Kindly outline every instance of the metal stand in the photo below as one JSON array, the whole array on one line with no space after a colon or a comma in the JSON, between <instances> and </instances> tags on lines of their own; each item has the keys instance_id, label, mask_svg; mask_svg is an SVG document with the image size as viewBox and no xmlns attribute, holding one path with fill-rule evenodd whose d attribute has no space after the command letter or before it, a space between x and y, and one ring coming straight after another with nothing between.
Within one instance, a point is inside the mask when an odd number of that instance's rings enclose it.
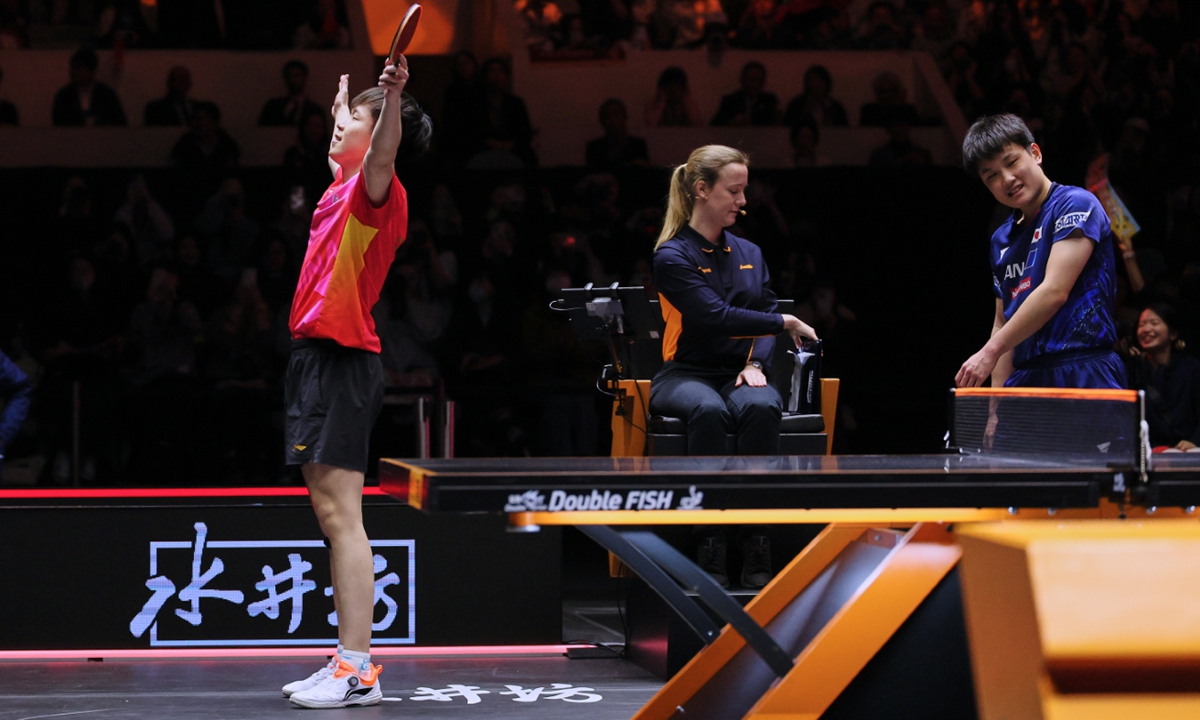
<instances>
[{"instance_id":1,"label":"metal stand","mask_svg":"<svg viewBox=\"0 0 1200 720\"><path fill-rule=\"evenodd\" d=\"M733 628L766 663L777 677L785 677L795 667L792 659L760 625L704 571L652 532L638 529L617 529L607 526L578 526L582 532L619 558L668 604L699 636L706 645L712 644L720 634L715 624L685 592L679 584L696 593L701 601Z\"/></svg>"}]
</instances>

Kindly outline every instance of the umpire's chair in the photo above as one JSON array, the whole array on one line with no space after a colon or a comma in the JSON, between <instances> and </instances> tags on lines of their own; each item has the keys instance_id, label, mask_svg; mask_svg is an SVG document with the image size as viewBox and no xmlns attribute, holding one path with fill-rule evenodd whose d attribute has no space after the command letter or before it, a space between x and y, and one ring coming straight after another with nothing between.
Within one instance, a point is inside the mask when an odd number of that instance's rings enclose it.
<instances>
[{"instance_id":1,"label":"umpire's chair","mask_svg":"<svg viewBox=\"0 0 1200 720\"><path fill-rule=\"evenodd\" d=\"M784 332L777 337L771 365L771 381L779 391L784 407L780 432L780 455L813 455L826 454L828 447L825 419L821 411L820 342L795 354L788 351L794 347L790 334ZM683 419L649 414L646 427L646 454L651 456L688 455L686 423ZM737 455L736 434L727 433L724 451L714 450L713 454ZM790 308L781 308L781 312L790 312Z\"/></svg>"},{"instance_id":2,"label":"umpire's chair","mask_svg":"<svg viewBox=\"0 0 1200 720\"><path fill-rule=\"evenodd\" d=\"M580 338L607 342L612 360L602 378L614 392L612 456L687 455L686 424L684 419L650 415L648 411L650 380L662 366L662 335L664 324L657 300L649 298L642 287L619 287L595 288L590 283L587 287L563 289L563 299L551 306L570 314L572 327ZM780 333L772 360L772 380L781 394L785 410L782 420L780 450L782 454L830 454L840 382L820 375L820 344L795 354L790 334ZM714 449L714 454L736 454L736 437L730 433L725 448ZM779 312L792 313L792 300L779 300ZM803 372L792 373L803 356Z\"/></svg>"}]
</instances>

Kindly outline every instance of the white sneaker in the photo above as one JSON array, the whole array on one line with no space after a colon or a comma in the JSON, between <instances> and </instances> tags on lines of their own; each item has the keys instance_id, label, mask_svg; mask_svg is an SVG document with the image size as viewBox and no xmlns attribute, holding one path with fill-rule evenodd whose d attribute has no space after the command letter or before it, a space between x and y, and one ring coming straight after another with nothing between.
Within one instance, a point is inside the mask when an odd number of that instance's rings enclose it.
<instances>
[{"instance_id":1,"label":"white sneaker","mask_svg":"<svg viewBox=\"0 0 1200 720\"><path fill-rule=\"evenodd\" d=\"M283 686L282 690L284 697L289 697L294 693L313 688L326 678L333 674L337 667L337 655L332 656L327 664L307 678L293 682Z\"/></svg>"},{"instance_id":2,"label":"white sneaker","mask_svg":"<svg viewBox=\"0 0 1200 720\"><path fill-rule=\"evenodd\" d=\"M359 673L346 663L338 661L336 669L312 688L294 693L290 696L290 702L300 707L321 709L373 705L381 703L383 698L378 676L382 670L381 666L373 665L366 675Z\"/></svg>"}]
</instances>

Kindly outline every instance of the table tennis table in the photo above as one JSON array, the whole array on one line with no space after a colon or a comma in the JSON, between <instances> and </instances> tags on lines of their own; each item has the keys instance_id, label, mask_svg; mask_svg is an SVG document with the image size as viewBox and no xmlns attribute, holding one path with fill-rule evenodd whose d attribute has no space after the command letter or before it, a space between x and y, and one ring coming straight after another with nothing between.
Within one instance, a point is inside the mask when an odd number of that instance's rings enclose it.
<instances>
[{"instance_id":1,"label":"table tennis table","mask_svg":"<svg viewBox=\"0 0 1200 720\"><path fill-rule=\"evenodd\" d=\"M777 704L797 701L797 694L780 691L794 677L809 701L815 691L798 673L811 633L788 634L786 616L797 613L818 577L840 578L843 595L869 581L888 599L874 611L892 615L879 631L877 648L959 560L960 552L947 532L948 524L986 523L1013 519L1083 517L1193 517L1200 500L1200 453L1157 455L1140 464L1137 457L1111 458L1095 453L1039 457L1014 454L948 452L944 454L853 456L556 458L383 460L379 470L382 491L426 513L506 513L513 531L534 531L542 525L573 525L616 556L655 591L708 644L705 650L637 718L667 718L684 708L687 718L751 717L755 709L767 717L772 692ZM830 524L745 610L690 560L647 528L658 525L826 523ZM902 591L885 589L890 561L893 575L921 580ZM735 632L725 634L693 600L695 596ZM914 553L906 570L900 558L902 548ZM829 687L843 688L854 675L849 672Z\"/></svg>"}]
</instances>

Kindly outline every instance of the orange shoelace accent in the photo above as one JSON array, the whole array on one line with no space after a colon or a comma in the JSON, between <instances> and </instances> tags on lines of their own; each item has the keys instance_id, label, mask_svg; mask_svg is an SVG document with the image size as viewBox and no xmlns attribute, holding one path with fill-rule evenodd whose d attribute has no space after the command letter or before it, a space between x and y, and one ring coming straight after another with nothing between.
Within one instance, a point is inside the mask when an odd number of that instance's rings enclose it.
<instances>
[{"instance_id":1,"label":"orange shoelace accent","mask_svg":"<svg viewBox=\"0 0 1200 720\"><path fill-rule=\"evenodd\" d=\"M379 674L383 668L379 665L372 665L369 671L365 674L359 672L349 664L339 659L337 668L334 672L333 676L339 679L351 674L357 674L360 679L367 685L374 684Z\"/></svg>"}]
</instances>

